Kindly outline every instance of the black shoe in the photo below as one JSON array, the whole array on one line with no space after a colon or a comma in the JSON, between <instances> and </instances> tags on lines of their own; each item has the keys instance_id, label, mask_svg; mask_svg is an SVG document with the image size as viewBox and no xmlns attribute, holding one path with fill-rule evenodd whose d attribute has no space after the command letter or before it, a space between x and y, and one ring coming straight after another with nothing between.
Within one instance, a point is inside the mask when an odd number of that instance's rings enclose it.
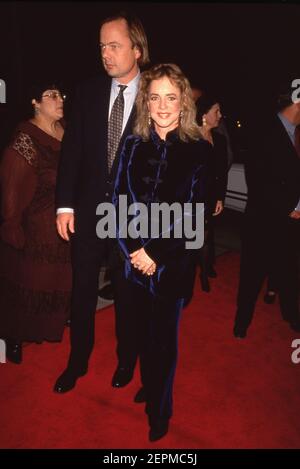
<instances>
[{"instance_id":1,"label":"black shoe","mask_svg":"<svg viewBox=\"0 0 300 469\"><path fill-rule=\"evenodd\" d=\"M113 300L114 298L113 288L111 284L107 284L98 290L98 296L104 299L109 300Z\"/></svg>"},{"instance_id":2,"label":"black shoe","mask_svg":"<svg viewBox=\"0 0 300 469\"><path fill-rule=\"evenodd\" d=\"M87 372L87 370L83 372L79 373L75 373L70 371L71 370L66 369L59 377L56 382L54 386L53 391L57 393L65 393L71 390L75 387L77 379L82 376L84 376Z\"/></svg>"},{"instance_id":3,"label":"black shoe","mask_svg":"<svg viewBox=\"0 0 300 469\"><path fill-rule=\"evenodd\" d=\"M235 325L233 331L234 336L237 338L243 339L244 338L247 336L247 328Z\"/></svg>"},{"instance_id":4,"label":"black shoe","mask_svg":"<svg viewBox=\"0 0 300 469\"><path fill-rule=\"evenodd\" d=\"M273 304L275 301L276 297L276 293L271 294L267 291L265 295L264 296L264 302L267 304Z\"/></svg>"},{"instance_id":5,"label":"black shoe","mask_svg":"<svg viewBox=\"0 0 300 469\"><path fill-rule=\"evenodd\" d=\"M213 267L212 266L208 268L207 271L207 276L211 278L215 278L217 277L217 273Z\"/></svg>"},{"instance_id":6,"label":"black shoe","mask_svg":"<svg viewBox=\"0 0 300 469\"><path fill-rule=\"evenodd\" d=\"M300 318L299 320L291 321L289 321L290 328L294 331L299 332L300 332Z\"/></svg>"},{"instance_id":7,"label":"black shoe","mask_svg":"<svg viewBox=\"0 0 300 469\"><path fill-rule=\"evenodd\" d=\"M155 418L153 418L149 417L150 430L149 433L149 440L152 442L156 441L160 439L167 434L169 425L169 419Z\"/></svg>"},{"instance_id":8,"label":"black shoe","mask_svg":"<svg viewBox=\"0 0 300 469\"><path fill-rule=\"evenodd\" d=\"M126 386L132 379L133 375L133 369L129 368L122 367L118 367L115 372L113 376L111 385L114 387L118 387L117 388Z\"/></svg>"},{"instance_id":9,"label":"black shoe","mask_svg":"<svg viewBox=\"0 0 300 469\"><path fill-rule=\"evenodd\" d=\"M141 387L137 393L136 394L134 398L134 402L137 403L142 403L146 402L146 395L144 387Z\"/></svg>"},{"instance_id":10,"label":"black shoe","mask_svg":"<svg viewBox=\"0 0 300 469\"><path fill-rule=\"evenodd\" d=\"M22 362L22 343L15 343L7 340L6 343L6 358L11 362L17 364L21 364Z\"/></svg>"},{"instance_id":11,"label":"black shoe","mask_svg":"<svg viewBox=\"0 0 300 469\"><path fill-rule=\"evenodd\" d=\"M210 292L210 286L207 275L202 273L201 272L200 277L201 287L203 291L208 292Z\"/></svg>"}]
</instances>

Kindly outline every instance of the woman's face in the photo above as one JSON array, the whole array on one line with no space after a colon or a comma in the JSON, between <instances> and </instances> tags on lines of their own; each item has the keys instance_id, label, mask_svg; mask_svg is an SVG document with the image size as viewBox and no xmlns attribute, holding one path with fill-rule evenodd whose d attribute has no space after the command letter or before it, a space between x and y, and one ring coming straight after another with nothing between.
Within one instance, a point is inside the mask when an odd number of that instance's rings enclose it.
<instances>
[{"instance_id":1,"label":"woman's face","mask_svg":"<svg viewBox=\"0 0 300 469\"><path fill-rule=\"evenodd\" d=\"M62 95L59 90L55 89L47 89L42 93L42 97L40 102L34 101L35 106L38 110L40 114L49 119L58 120L63 117L63 107L64 99Z\"/></svg>"},{"instance_id":2,"label":"woman's face","mask_svg":"<svg viewBox=\"0 0 300 469\"><path fill-rule=\"evenodd\" d=\"M181 93L178 87L172 83L167 77L163 77L152 81L149 87L148 108L151 117L154 123L155 130L162 139L165 139L166 134L177 127L179 122L179 117L181 109Z\"/></svg>"},{"instance_id":3,"label":"woman's face","mask_svg":"<svg viewBox=\"0 0 300 469\"><path fill-rule=\"evenodd\" d=\"M220 108L220 104L216 103L210 109L203 117L205 117L207 126L211 127L209 128L214 128L218 126L220 122L222 116Z\"/></svg>"}]
</instances>

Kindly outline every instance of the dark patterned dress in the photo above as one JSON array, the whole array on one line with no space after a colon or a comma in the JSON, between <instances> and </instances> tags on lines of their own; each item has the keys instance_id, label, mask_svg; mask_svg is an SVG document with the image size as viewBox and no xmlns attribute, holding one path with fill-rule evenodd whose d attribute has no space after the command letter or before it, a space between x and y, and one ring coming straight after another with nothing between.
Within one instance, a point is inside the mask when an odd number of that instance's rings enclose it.
<instances>
[{"instance_id":1,"label":"dark patterned dress","mask_svg":"<svg viewBox=\"0 0 300 469\"><path fill-rule=\"evenodd\" d=\"M61 143L30 122L23 122L18 127L10 144L4 152L0 167L1 201L0 252L0 337L12 339L16 341L32 341L36 342L61 340L65 323L69 316L70 308L71 273L69 244L60 238L56 230L54 200L56 175Z\"/></svg>"}]
</instances>

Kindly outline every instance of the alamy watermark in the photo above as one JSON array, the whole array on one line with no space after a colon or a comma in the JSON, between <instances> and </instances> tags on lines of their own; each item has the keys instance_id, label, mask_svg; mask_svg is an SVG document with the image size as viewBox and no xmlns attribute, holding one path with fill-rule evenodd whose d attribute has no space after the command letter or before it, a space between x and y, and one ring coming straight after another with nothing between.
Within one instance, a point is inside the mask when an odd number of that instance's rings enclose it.
<instances>
[{"instance_id":1,"label":"alamy watermark","mask_svg":"<svg viewBox=\"0 0 300 469\"><path fill-rule=\"evenodd\" d=\"M6 84L4 80L2 79L0 79L0 103L6 103Z\"/></svg>"},{"instance_id":2,"label":"alamy watermark","mask_svg":"<svg viewBox=\"0 0 300 469\"><path fill-rule=\"evenodd\" d=\"M0 339L0 363L6 363L6 344L4 340Z\"/></svg>"},{"instance_id":3,"label":"alamy watermark","mask_svg":"<svg viewBox=\"0 0 300 469\"><path fill-rule=\"evenodd\" d=\"M291 86L293 88L297 88L292 92L291 99L294 104L295 103L299 103L300 101L300 78L293 80Z\"/></svg>"},{"instance_id":4,"label":"alamy watermark","mask_svg":"<svg viewBox=\"0 0 300 469\"><path fill-rule=\"evenodd\" d=\"M186 249L199 249L203 246L204 240L204 203L186 203L182 204L175 202L171 204L154 202L149 206L145 203L137 202L128 205L127 200L127 195L120 195L118 198L118 210L111 202L100 203L97 207L96 214L102 217L97 223L96 230L97 236L102 239L117 237L117 227L116 220L118 215L118 237L135 239L140 238L159 238L186 239L185 244Z\"/></svg>"},{"instance_id":5,"label":"alamy watermark","mask_svg":"<svg viewBox=\"0 0 300 469\"><path fill-rule=\"evenodd\" d=\"M292 352L291 357L291 361L295 364L299 364L300 362L300 339L294 339L292 342L291 347L296 349Z\"/></svg>"}]
</instances>

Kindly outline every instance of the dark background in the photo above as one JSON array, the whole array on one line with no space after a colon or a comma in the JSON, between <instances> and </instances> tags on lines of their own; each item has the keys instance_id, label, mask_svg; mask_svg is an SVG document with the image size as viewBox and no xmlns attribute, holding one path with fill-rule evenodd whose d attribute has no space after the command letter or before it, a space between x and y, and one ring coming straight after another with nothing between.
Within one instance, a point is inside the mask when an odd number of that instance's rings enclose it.
<instances>
[{"instance_id":1,"label":"dark background","mask_svg":"<svg viewBox=\"0 0 300 469\"><path fill-rule=\"evenodd\" d=\"M57 78L62 83L69 98L65 108L67 117L75 86L78 82L102 70L98 45L99 21L121 9L134 13L141 19L148 36L151 62L173 62L178 64L187 75L192 84L207 88L219 96L234 143L236 161L242 161L249 121L261 118L264 109L271 108L275 94L283 82L290 83L293 78L300 78L300 6L283 2L275 4L202 3L130 2L25 2L0 2L0 78L5 80L7 89L7 104L0 104L0 151L6 142L14 126L25 114L25 97L31 84L42 78ZM242 121L242 127L237 129L236 120Z\"/></svg>"}]
</instances>

